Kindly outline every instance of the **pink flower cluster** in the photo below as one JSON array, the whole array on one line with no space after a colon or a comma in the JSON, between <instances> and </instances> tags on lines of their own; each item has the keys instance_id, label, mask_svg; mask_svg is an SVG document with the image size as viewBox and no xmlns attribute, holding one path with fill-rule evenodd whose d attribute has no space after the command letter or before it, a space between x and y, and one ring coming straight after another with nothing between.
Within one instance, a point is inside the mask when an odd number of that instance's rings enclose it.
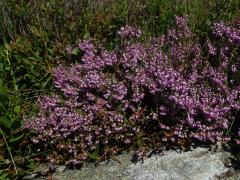
<instances>
[{"instance_id":1,"label":"pink flower cluster","mask_svg":"<svg viewBox=\"0 0 240 180\"><path fill-rule=\"evenodd\" d=\"M109 154L117 153L116 146L119 150L139 147L139 138L142 139L142 144L148 144L153 141L157 144L166 144L181 145L181 142L186 141L190 144L199 142L208 143L215 143L221 141L230 141L226 133L229 127L235 112L240 109L240 87L238 83L230 85L230 81L235 79L229 75L228 67L238 63L239 59L233 61L230 56L233 44L226 45L220 48L222 54L218 57L221 64L212 66L202 54L197 39L187 26L187 19L182 17L176 17L176 28L169 30L167 34L159 38L153 39L149 42L144 44L138 42L130 43L115 51L108 51L101 46L97 46L91 41L81 41L77 46L85 53L79 60L80 64L73 64L67 67L61 65L55 68L53 73L54 85L59 91L58 95L48 96L39 99L40 112L37 117L25 124L37 133L32 140L40 148L51 146L57 153L49 154L49 160L59 163L68 160L68 162L82 162L89 158L90 154L97 151L103 159ZM118 31L122 37L133 36L137 37L141 34L139 30L127 26ZM215 55L214 45L210 44L209 55ZM214 27L219 34L223 25ZM227 35L230 40L234 36ZM152 141L143 139L148 139L152 137ZM235 73L239 73L238 69Z\"/></svg>"},{"instance_id":2,"label":"pink flower cluster","mask_svg":"<svg viewBox=\"0 0 240 180\"><path fill-rule=\"evenodd\" d=\"M119 35L123 38L136 38L140 37L142 33L141 30L138 29L130 26L128 24L127 26L121 27L121 28L118 32Z\"/></svg>"},{"instance_id":3,"label":"pink flower cluster","mask_svg":"<svg viewBox=\"0 0 240 180\"><path fill-rule=\"evenodd\" d=\"M224 36L228 38L229 42L233 43L237 43L235 44L240 45L240 29L236 29L226 25L222 22L218 23L215 23L214 26L214 32L217 36L221 37Z\"/></svg>"}]
</instances>

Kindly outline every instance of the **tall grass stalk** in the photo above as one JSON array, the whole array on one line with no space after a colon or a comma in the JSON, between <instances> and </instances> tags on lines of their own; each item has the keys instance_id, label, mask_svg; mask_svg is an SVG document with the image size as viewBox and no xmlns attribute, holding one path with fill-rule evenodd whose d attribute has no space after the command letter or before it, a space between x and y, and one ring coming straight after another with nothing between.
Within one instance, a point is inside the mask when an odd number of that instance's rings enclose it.
<instances>
[{"instance_id":1,"label":"tall grass stalk","mask_svg":"<svg viewBox=\"0 0 240 180\"><path fill-rule=\"evenodd\" d=\"M16 176L18 173L16 165L12 154L9 146L4 134L1 128L0 129L1 135L2 135L7 147L10 157L14 167L15 172Z\"/></svg>"}]
</instances>

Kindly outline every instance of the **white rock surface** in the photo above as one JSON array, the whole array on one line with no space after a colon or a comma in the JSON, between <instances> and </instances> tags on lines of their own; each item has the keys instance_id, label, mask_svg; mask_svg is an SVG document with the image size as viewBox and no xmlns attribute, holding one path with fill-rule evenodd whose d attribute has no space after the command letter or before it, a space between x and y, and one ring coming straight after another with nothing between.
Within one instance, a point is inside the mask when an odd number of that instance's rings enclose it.
<instances>
[{"instance_id":1,"label":"white rock surface","mask_svg":"<svg viewBox=\"0 0 240 180\"><path fill-rule=\"evenodd\" d=\"M116 157L117 159L121 161L121 164L116 161L112 160L105 162L100 163L96 168L92 163L85 166L80 170L68 170L61 173L53 173L53 180L75 180L79 179L84 180L206 180L229 179L225 176L232 170L226 167L224 163L231 155L228 153L223 151L221 152L212 152L207 149L203 148L197 148L193 150L188 152L178 153L174 151L169 151L164 153L164 155L156 155L150 158L146 158L143 162L131 163L132 154L130 153L121 155ZM229 174L232 175L232 179L235 179L231 173Z\"/></svg>"},{"instance_id":2,"label":"white rock surface","mask_svg":"<svg viewBox=\"0 0 240 180\"><path fill-rule=\"evenodd\" d=\"M156 156L145 160L143 164L139 163L135 165L130 165L126 171L132 179L141 180L148 180L152 179L153 180L157 179L162 180L160 179L169 180L181 180L179 179L188 180L186 179L193 180L207 180L213 179L217 176L228 171L228 167L227 169L222 161L223 153L214 153L214 154L210 152L205 149L198 148L196 150L179 154L176 152L171 151L163 156Z\"/></svg>"}]
</instances>

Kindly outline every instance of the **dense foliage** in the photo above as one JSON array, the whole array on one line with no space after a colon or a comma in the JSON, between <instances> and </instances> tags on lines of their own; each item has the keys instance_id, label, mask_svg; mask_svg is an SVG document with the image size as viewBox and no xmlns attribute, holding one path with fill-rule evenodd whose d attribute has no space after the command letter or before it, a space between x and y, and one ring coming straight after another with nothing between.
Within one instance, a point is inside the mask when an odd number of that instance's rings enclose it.
<instances>
[{"instance_id":1,"label":"dense foliage","mask_svg":"<svg viewBox=\"0 0 240 180\"><path fill-rule=\"evenodd\" d=\"M187 17L176 17L176 28L169 29L167 33L159 38L153 38L148 42L141 43L135 39L141 35L141 30L128 26L122 27L118 33L122 39L122 45L114 51L108 51L100 44L94 44L94 40L84 40L79 42L76 47L68 47L68 53L79 51L79 58L77 63L73 63L69 66L60 65L53 70L54 86L59 89L58 93L51 96L44 96L39 99L40 110L38 117L27 122L26 127L38 133L32 140L39 151L52 147L52 152L48 156L48 160L53 163L72 163L77 164L92 158L93 154L96 159L103 159L119 151L150 145L155 149L165 145L179 146L186 148L193 144L204 143L228 142L230 138L228 131L231 124L236 118L236 114L240 107L240 96L239 67L240 31L221 22L213 25L213 35L219 42L212 42L208 39L206 52L202 52L196 36L192 33L187 24ZM240 25L238 20L236 26Z\"/></svg>"}]
</instances>

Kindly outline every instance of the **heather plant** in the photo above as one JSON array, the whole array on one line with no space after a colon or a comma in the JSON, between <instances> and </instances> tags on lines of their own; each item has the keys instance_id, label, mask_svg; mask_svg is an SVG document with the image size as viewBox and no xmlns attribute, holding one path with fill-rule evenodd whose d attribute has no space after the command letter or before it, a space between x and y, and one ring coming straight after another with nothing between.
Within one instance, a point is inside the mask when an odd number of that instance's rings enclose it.
<instances>
[{"instance_id":1,"label":"heather plant","mask_svg":"<svg viewBox=\"0 0 240 180\"><path fill-rule=\"evenodd\" d=\"M235 88L239 87L240 81L239 67L240 67L239 61L240 41L240 30L239 32L240 27L240 23L239 19L236 19L233 23L229 23L227 24L222 22L214 23L213 30L213 34L214 34L213 38L215 39L215 45L208 45L210 57L211 62L217 66L222 72L226 72L227 73L228 85L231 87L235 87ZM237 139L234 140L239 144L240 144L239 137L239 120L238 115L239 117L239 112L238 110L235 114L230 128L237 138ZM239 95L236 94L236 95L239 100Z\"/></svg>"},{"instance_id":2,"label":"heather plant","mask_svg":"<svg viewBox=\"0 0 240 180\"><path fill-rule=\"evenodd\" d=\"M239 47L239 31L222 23L216 23L213 27L213 35L219 38L219 42L213 42L209 40L207 46L207 56L202 51L195 34L189 29L186 17L176 17L176 27L168 30L166 34L158 38L152 38L149 42L143 43L136 41L142 32L129 26L121 28L118 33L124 42L120 48L114 51L108 51L100 44L95 43L93 39L80 41L76 46L68 48L70 55L77 47L79 51L79 61L68 66L60 65L53 70L53 83L59 91L51 96L44 96L39 99L39 115L31 120L26 121L25 127L35 132L32 138L36 150L40 151L49 148L53 149L46 159L52 163L80 164L84 161L91 160L101 160L124 150L134 149L138 151L137 156L141 157L144 153L144 149L149 148L159 149L164 146L187 148L191 145L199 143L212 144L219 142L227 142L231 139L227 133L236 113L240 107L239 97L240 89L239 83L236 83L235 73L240 73L238 68L230 72L229 67L238 66L239 62L237 51ZM210 58L220 62L216 64L206 60ZM221 42L225 42L224 47L221 47ZM215 43L220 46L215 47Z\"/></svg>"}]
</instances>

